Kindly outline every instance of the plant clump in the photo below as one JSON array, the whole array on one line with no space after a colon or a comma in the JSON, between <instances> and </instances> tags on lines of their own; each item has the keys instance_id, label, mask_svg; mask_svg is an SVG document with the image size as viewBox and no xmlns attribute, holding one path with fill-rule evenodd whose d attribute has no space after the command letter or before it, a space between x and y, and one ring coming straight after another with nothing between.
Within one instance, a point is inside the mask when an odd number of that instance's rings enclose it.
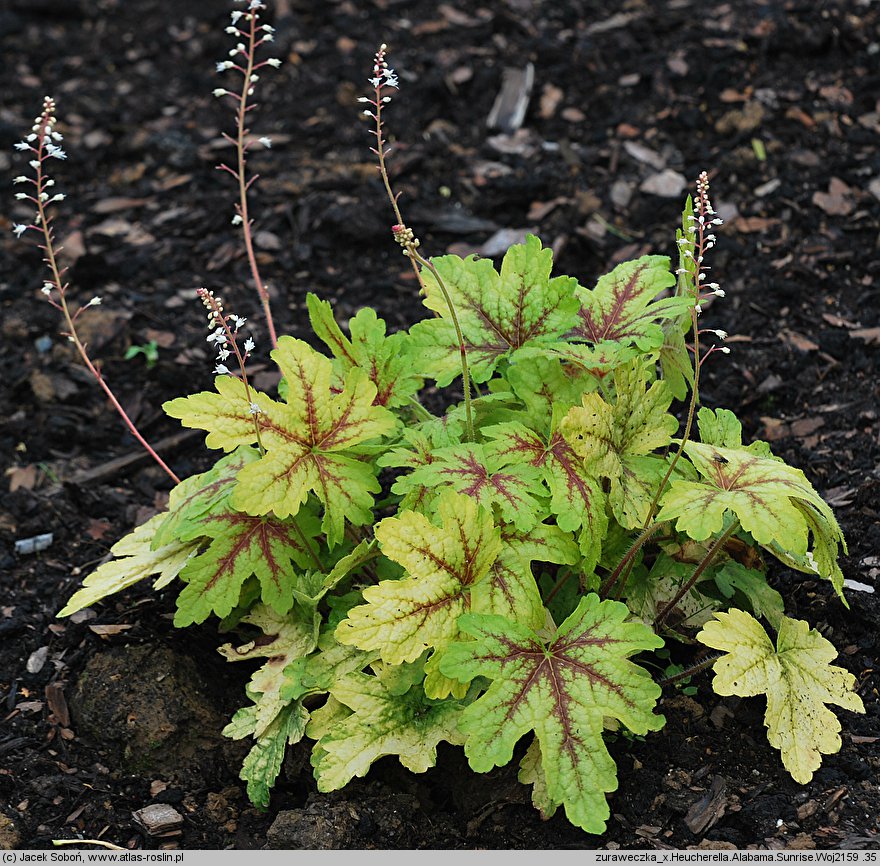
<instances>
[{"instance_id":1,"label":"plant clump","mask_svg":"<svg viewBox=\"0 0 880 866\"><path fill-rule=\"evenodd\" d=\"M260 67L255 52L272 37L256 0L232 15L233 50L217 71L242 74L241 91L216 90L236 104L235 166L220 166L239 183L233 223L241 230L281 384L272 394L253 387L247 369L257 341L238 337L244 323L207 289L199 290L217 360L213 389L171 400L163 408L186 427L202 430L219 459L207 472L176 480L167 509L127 535L60 612L65 617L145 578L176 592L175 626L189 626L216 617L243 640L220 647L225 658L259 663L226 735L252 744L241 773L253 803L266 807L288 745L308 738L319 790L336 791L388 754L416 773L434 766L438 742L461 745L475 773L517 760L536 807L547 817L561 807L571 822L591 833L603 833L609 813L604 795L617 787L616 768L603 739L608 728L643 736L665 724L655 707L665 685L651 674L672 643L685 655L695 640L724 654L692 668L715 666L714 690L720 695L768 695L766 722L771 743L796 781L808 782L824 755L840 749L839 723L827 704L863 713L852 675L833 665L834 648L805 622L785 616L784 600L768 581L762 551L799 571L827 579L845 603L838 555L846 546L834 515L801 471L783 463L764 442L743 443L741 424L730 410L700 407L700 370L709 357L727 352L723 332L701 327L704 303L725 293L708 275L720 220L712 206L708 174L702 173L676 233L676 259L651 254L621 264L589 286L553 271L552 252L535 236L509 248L500 265L472 256L426 257L389 183L383 113L399 83L382 47L375 57L367 105L378 169L396 220L391 231L418 279L428 315L405 331L390 334L374 309L362 309L342 328L327 301L308 295L310 327L327 351L275 331L268 293L251 250L247 121ZM64 281L54 262L43 162L59 157L52 103L47 103L33 133L18 148L35 152L32 200L38 216L14 232L40 231L51 276L44 289L77 340ZM446 405L421 400L427 388L437 389ZM683 427L672 409L683 403Z\"/></svg>"}]
</instances>

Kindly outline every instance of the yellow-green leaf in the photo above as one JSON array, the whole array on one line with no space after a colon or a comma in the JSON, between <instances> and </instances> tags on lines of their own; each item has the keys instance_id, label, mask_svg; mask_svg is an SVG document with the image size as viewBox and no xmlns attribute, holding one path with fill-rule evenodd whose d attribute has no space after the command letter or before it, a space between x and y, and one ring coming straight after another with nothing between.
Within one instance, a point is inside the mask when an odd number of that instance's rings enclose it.
<instances>
[{"instance_id":1,"label":"yellow-green leaf","mask_svg":"<svg viewBox=\"0 0 880 866\"><path fill-rule=\"evenodd\" d=\"M500 531L494 526L491 514L467 497L449 491L440 498L438 510L439 526L420 513L405 510L398 518L387 518L378 524L375 531L384 555L404 567L407 576L399 580L386 580L363 590L364 605L353 608L337 628L336 637L341 643L379 652L383 661L392 664L415 661L430 647L444 646L458 634L457 617L470 608L470 590L486 578L501 549Z\"/></svg>"},{"instance_id":2,"label":"yellow-green leaf","mask_svg":"<svg viewBox=\"0 0 880 866\"><path fill-rule=\"evenodd\" d=\"M174 541L155 550L151 548L154 533L168 515L160 514L150 519L114 545L110 550L116 558L100 566L83 581L83 588L75 593L58 615L67 616L153 575L158 575L154 583L154 589L161 589L173 580L200 548L198 541Z\"/></svg>"},{"instance_id":3,"label":"yellow-green leaf","mask_svg":"<svg viewBox=\"0 0 880 866\"><path fill-rule=\"evenodd\" d=\"M714 665L713 689L720 695L753 696L766 693L767 705L765 716L769 742L781 752L783 764L795 780L802 784L809 782L821 763L822 755L837 753L841 746L839 720L825 704L833 704L853 712L865 713L861 699L853 690L856 678L844 669L830 664L837 654L835 647L804 621L782 616L775 647L759 622L748 613L735 609L723 613L715 613L716 619L707 623L697 637L704 645L726 652Z\"/></svg>"},{"instance_id":4,"label":"yellow-green leaf","mask_svg":"<svg viewBox=\"0 0 880 866\"><path fill-rule=\"evenodd\" d=\"M286 401L259 415L266 453L260 460L242 468L234 498L235 507L254 515L273 513L281 518L296 514L311 492L315 493L325 510L322 526L331 547L342 540L345 520L355 525L363 525L372 521L373 494L380 489L374 469L360 458L355 447L389 432L395 427L394 416L381 406L372 405L377 388L358 367L347 373L342 393L334 394L331 389L332 362L302 341L283 336L271 355L280 368L288 387Z\"/></svg>"}]
</instances>

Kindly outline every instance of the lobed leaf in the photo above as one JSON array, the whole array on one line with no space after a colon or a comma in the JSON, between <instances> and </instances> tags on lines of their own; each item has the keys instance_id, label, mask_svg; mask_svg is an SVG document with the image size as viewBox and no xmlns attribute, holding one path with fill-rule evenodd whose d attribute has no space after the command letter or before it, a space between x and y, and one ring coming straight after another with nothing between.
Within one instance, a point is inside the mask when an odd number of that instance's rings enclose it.
<instances>
[{"instance_id":1,"label":"lobed leaf","mask_svg":"<svg viewBox=\"0 0 880 866\"><path fill-rule=\"evenodd\" d=\"M178 598L174 624L179 627L202 622L212 613L222 618L228 615L238 603L242 586L253 575L259 580L262 601L282 616L292 607L298 578L292 567L293 562L302 569L315 563L316 553L311 541L320 534L318 519L302 510L295 518L281 520L268 516L256 517L234 510L225 502L200 518L192 521L182 535L183 540L194 538L211 538L209 546L187 564L180 576L187 583Z\"/></svg>"},{"instance_id":2,"label":"lobed leaf","mask_svg":"<svg viewBox=\"0 0 880 866\"><path fill-rule=\"evenodd\" d=\"M641 527L647 518L651 502L665 469L665 461L649 454L668 445L679 423L667 411L672 399L664 382L658 381L646 388L645 372L639 365L633 364L614 371L615 401L611 404L595 393L584 394L581 406L572 408L562 420L559 429L571 449L583 462L583 472L594 478L606 478L610 481L609 500L613 514L619 523L627 528Z\"/></svg>"},{"instance_id":3,"label":"lobed leaf","mask_svg":"<svg viewBox=\"0 0 880 866\"><path fill-rule=\"evenodd\" d=\"M530 234L523 245L510 246L498 273L489 259L461 258L451 255L433 259L432 263L441 277L456 310L465 344L472 379L476 382L488 381L503 358L513 360L521 348L551 345L577 324L578 302L575 295L576 280L568 277L551 278L552 250L542 247L540 240ZM409 330L417 351L424 360L420 372L435 378L441 387L448 385L461 373L459 346L446 302L433 274L426 270L423 275L427 293L424 305L439 314L439 318L418 323Z\"/></svg>"},{"instance_id":4,"label":"lobed leaf","mask_svg":"<svg viewBox=\"0 0 880 866\"><path fill-rule=\"evenodd\" d=\"M599 279L594 289L588 290L578 286L575 292L581 305L578 325L571 331L573 336L598 344L608 341L619 343L635 343L643 352L657 348L663 343L663 332L658 322L670 319L679 319L684 311L693 306L693 300L675 296L657 298L660 294L675 285L675 277L670 271L670 259L664 256L649 255L619 264L610 272Z\"/></svg>"},{"instance_id":5,"label":"lobed leaf","mask_svg":"<svg viewBox=\"0 0 880 866\"><path fill-rule=\"evenodd\" d=\"M865 713L863 702L854 691L855 677L845 669L829 664L838 655L834 646L803 620L781 617L775 649L760 623L744 611L733 609L725 613L716 613L714 620L707 623L697 637L704 645L726 652L714 665L713 689L720 695L753 696L766 693L767 703L765 718L770 745L780 750L784 766L798 783L807 784L821 764L821 755L839 752L841 745L839 720L825 704L833 704L854 712Z\"/></svg>"},{"instance_id":6,"label":"lobed leaf","mask_svg":"<svg viewBox=\"0 0 880 866\"><path fill-rule=\"evenodd\" d=\"M458 635L457 618L470 606L470 589L486 578L501 549L500 531L494 526L491 514L471 499L449 491L440 498L438 512L439 526L417 512L403 511L399 517L382 520L374 530L384 555L404 567L407 576L399 580L386 580L363 590L364 605L353 608L336 630L336 638L342 644L353 645L363 650L377 650L385 663L394 664L416 661L429 647L444 646Z\"/></svg>"},{"instance_id":7,"label":"lobed leaf","mask_svg":"<svg viewBox=\"0 0 880 866\"><path fill-rule=\"evenodd\" d=\"M348 371L342 393L333 395L331 388L331 362L303 342L283 336L271 354L281 370L288 387L286 402L259 416L266 453L260 460L242 468L234 498L235 507L254 515L273 513L280 518L296 514L311 492L315 493L325 510L322 526L331 547L342 540L345 519L358 526L372 522L373 495L380 488L372 467L358 458L355 446L390 432L395 426L394 416L384 407L373 405L377 387L357 368Z\"/></svg>"},{"instance_id":8,"label":"lobed leaf","mask_svg":"<svg viewBox=\"0 0 880 866\"><path fill-rule=\"evenodd\" d=\"M155 589L161 589L177 577L198 550L199 544L193 541L174 541L153 550L152 543L155 532L167 515L159 514L147 521L110 548L116 558L103 564L84 579L82 588L73 594L57 616L61 617L68 616L153 575L158 575L153 585Z\"/></svg>"},{"instance_id":9,"label":"lobed leaf","mask_svg":"<svg viewBox=\"0 0 880 866\"><path fill-rule=\"evenodd\" d=\"M341 719L339 713L316 745L311 759L319 791L326 792L340 789L356 776L365 776L373 762L386 755L396 755L404 767L413 772L424 772L436 763L437 744L443 740L459 746L464 740L457 727L463 704L457 700L431 701L418 683L399 695L378 677L352 672L340 680L331 689L331 697L351 710L351 714Z\"/></svg>"},{"instance_id":10,"label":"lobed leaf","mask_svg":"<svg viewBox=\"0 0 880 866\"><path fill-rule=\"evenodd\" d=\"M424 381L414 373L415 360L411 351L409 334L401 332L386 336L385 322L370 308L362 308L348 323L351 339L346 337L334 318L331 305L310 292L306 299L313 331L328 347L337 361L336 365L341 377L352 368L361 368L376 388L374 404L391 408L406 404L419 390Z\"/></svg>"},{"instance_id":11,"label":"lobed leaf","mask_svg":"<svg viewBox=\"0 0 880 866\"><path fill-rule=\"evenodd\" d=\"M627 660L630 656L663 643L645 624L625 621L629 613L625 605L592 594L584 598L551 640L542 640L534 631L506 618L492 615L466 614L460 620L461 630L475 639L451 645L439 667L448 676L464 680L483 675L493 681L487 692L463 712L459 727L467 736L465 751L472 769L481 773L510 762L518 739L533 730L540 745L540 768L546 787L541 797L546 811L563 804L569 821L591 833L603 833L609 810L603 794L617 788L615 765L602 740L603 717L618 719L635 734L660 729L665 719L651 712L661 691L645 670Z\"/></svg>"},{"instance_id":12,"label":"lobed leaf","mask_svg":"<svg viewBox=\"0 0 880 866\"><path fill-rule=\"evenodd\" d=\"M843 579L836 562L838 548L845 543L840 529L830 509L807 480L802 471L789 466L778 460L759 456L746 449L726 448L688 441L685 451L701 477L700 481L674 480L662 500L657 520L676 520L676 528L697 540L703 540L721 531L725 514L729 511L735 514L744 529L761 545L806 562L809 538L812 532L817 555L814 559L816 573L830 580L842 599Z\"/></svg>"}]
</instances>

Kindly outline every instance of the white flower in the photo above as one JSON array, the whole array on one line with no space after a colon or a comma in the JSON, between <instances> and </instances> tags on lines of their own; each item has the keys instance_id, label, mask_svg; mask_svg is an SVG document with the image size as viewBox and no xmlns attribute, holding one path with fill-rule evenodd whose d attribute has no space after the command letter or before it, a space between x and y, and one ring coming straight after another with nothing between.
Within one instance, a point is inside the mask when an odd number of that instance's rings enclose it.
<instances>
[{"instance_id":1,"label":"white flower","mask_svg":"<svg viewBox=\"0 0 880 866\"><path fill-rule=\"evenodd\" d=\"M222 347L218 350L217 357L219 361L224 361L228 358L231 353L230 351L224 347Z\"/></svg>"},{"instance_id":2,"label":"white flower","mask_svg":"<svg viewBox=\"0 0 880 866\"><path fill-rule=\"evenodd\" d=\"M45 285L40 289L41 293L48 297L51 295L52 289L51 285Z\"/></svg>"},{"instance_id":3,"label":"white flower","mask_svg":"<svg viewBox=\"0 0 880 866\"><path fill-rule=\"evenodd\" d=\"M367 80L375 87L377 88L380 87L383 81L382 77L375 77Z\"/></svg>"},{"instance_id":4,"label":"white flower","mask_svg":"<svg viewBox=\"0 0 880 866\"><path fill-rule=\"evenodd\" d=\"M12 230L15 235L20 238L23 233L28 230L28 226L24 224L15 224Z\"/></svg>"},{"instance_id":5,"label":"white flower","mask_svg":"<svg viewBox=\"0 0 880 866\"><path fill-rule=\"evenodd\" d=\"M48 203L51 203L65 200L66 196L67 195L59 193L54 195L49 201Z\"/></svg>"},{"instance_id":6,"label":"white flower","mask_svg":"<svg viewBox=\"0 0 880 866\"><path fill-rule=\"evenodd\" d=\"M249 81L252 83L257 83L259 80L259 76L253 73L250 77Z\"/></svg>"},{"instance_id":7,"label":"white flower","mask_svg":"<svg viewBox=\"0 0 880 866\"><path fill-rule=\"evenodd\" d=\"M60 148L52 144L48 144L44 147L49 155L50 156L60 160L64 160L67 159L67 154Z\"/></svg>"},{"instance_id":8,"label":"white flower","mask_svg":"<svg viewBox=\"0 0 880 866\"><path fill-rule=\"evenodd\" d=\"M213 372L218 375L229 375L230 371L225 365L221 363L216 366Z\"/></svg>"},{"instance_id":9,"label":"white flower","mask_svg":"<svg viewBox=\"0 0 880 866\"><path fill-rule=\"evenodd\" d=\"M241 215L237 214L235 215L234 215L231 221L232 225L241 225L243 222Z\"/></svg>"},{"instance_id":10,"label":"white flower","mask_svg":"<svg viewBox=\"0 0 880 866\"><path fill-rule=\"evenodd\" d=\"M14 148L20 151L25 151L31 149L31 145L26 141L22 141L14 144Z\"/></svg>"},{"instance_id":11,"label":"white flower","mask_svg":"<svg viewBox=\"0 0 880 866\"><path fill-rule=\"evenodd\" d=\"M244 344L244 348L247 353L253 352L255 348L255 343L253 339L248 337Z\"/></svg>"},{"instance_id":12,"label":"white flower","mask_svg":"<svg viewBox=\"0 0 880 866\"><path fill-rule=\"evenodd\" d=\"M253 402L249 402L249 413L254 416L262 413L262 411L258 405Z\"/></svg>"},{"instance_id":13,"label":"white flower","mask_svg":"<svg viewBox=\"0 0 880 866\"><path fill-rule=\"evenodd\" d=\"M266 24L267 25L262 25L261 29L266 33L273 33L275 32L275 28L270 25Z\"/></svg>"},{"instance_id":14,"label":"white flower","mask_svg":"<svg viewBox=\"0 0 880 866\"><path fill-rule=\"evenodd\" d=\"M221 346L225 345L228 341L223 328L219 326L215 331L206 338L207 342L212 343L216 343Z\"/></svg>"},{"instance_id":15,"label":"white flower","mask_svg":"<svg viewBox=\"0 0 880 866\"><path fill-rule=\"evenodd\" d=\"M714 332L718 338L722 340L726 340L728 336L728 332L722 329L715 329Z\"/></svg>"},{"instance_id":16,"label":"white flower","mask_svg":"<svg viewBox=\"0 0 880 866\"><path fill-rule=\"evenodd\" d=\"M724 347L718 347L718 351L719 351L725 354L729 354L731 353L731 349L726 346L722 346Z\"/></svg>"},{"instance_id":17,"label":"white flower","mask_svg":"<svg viewBox=\"0 0 880 866\"><path fill-rule=\"evenodd\" d=\"M233 26L226 27L224 32L231 35L240 35L240 32L238 28Z\"/></svg>"},{"instance_id":18,"label":"white flower","mask_svg":"<svg viewBox=\"0 0 880 866\"><path fill-rule=\"evenodd\" d=\"M86 305L86 307L89 307L101 305L103 299L99 296L93 296Z\"/></svg>"},{"instance_id":19,"label":"white flower","mask_svg":"<svg viewBox=\"0 0 880 866\"><path fill-rule=\"evenodd\" d=\"M267 149L271 148L272 144L270 137L261 137L258 141Z\"/></svg>"},{"instance_id":20,"label":"white flower","mask_svg":"<svg viewBox=\"0 0 880 866\"><path fill-rule=\"evenodd\" d=\"M22 175L18 176L13 179L13 184L17 184L25 182L27 182L28 178L26 176Z\"/></svg>"},{"instance_id":21,"label":"white flower","mask_svg":"<svg viewBox=\"0 0 880 866\"><path fill-rule=\"evenodd\" d=\"M267 33L262 37L262 41L265 42L272 42L274 41L274 37L271 33Z\"/></svg>"},{"instance_id":22,"label":"white flower","mask_svg":"<svg viewBox=\"0 0 880 866\"><path fill-rule=\"evenodd\" d=\"M231 13L231 19L233 24L237 23L237 21L243 16L243 12L236 10Z\"/></svg>"},{"instance_id":23,"label":"white flower","mask_svg":"<svg viewBox=\"0 0 880 866\"><path fill-rule=\"evenodd\" d=\"M25 193L16 193L15 195L15 199L20 200L27 199L28 195Z\"/></svg>"},{"instance_id":24,"label":"white flower","mask_svg":"<svg viewBox=\"0 0 880 866\"><path fill-rule=\"evenodd\" d=\"M725 291L719 288L716 288L713 292L714 295L723 298L725 297Z\"/></svg>"},{"instance_id":25,"label":"white flower","mask_svg":"<svg viewBox=\"0 0 880 866\"><path fill-rule=\"evenodd\" d=\"M30 160L29 163L30 167L34 169L38 169L40 166L40 161L38 160Z\"/></svg>"},{"instance_id":26,"label":"white flower","mask_svg":"<svg viewBox=\"0 0 880 866\"><path fill-rule=\"evenodd\" d=\"M55 131L51 131L51 136L54 141L59 142L63 140L63 137L61 133Z\"/></svg>"},{"instance_id":27,"label":"white flower","mask_svg":"<svg viewBox=\"0 0 880 866\"><path fill-rule=\"evenodd\" d=\"M266 64L271 66L276 69L280 67L281 63L281 60L277 58L270 58L265 61Z\"/></svg>"},{"instance_id":28,"label":"white flower","mask_svg":"<svg viewBox=\"0 0 880 866\"><path fill-rule=\"evenodd\" d=\"M212 91L213 96L218 98L226 95L229 92L223 88L217 88Z\"/></svg>"},{"instance_id":29,"label":"white flower","mask_svg":"<svg viewBox=\"0 0 880 866\"><path fill-rule=\"evenodd\" d=\"M221 61L216 63L216 70L219 74L229 69L233 68L235 64L231 61Z\"/></svg>"}]
</instances>

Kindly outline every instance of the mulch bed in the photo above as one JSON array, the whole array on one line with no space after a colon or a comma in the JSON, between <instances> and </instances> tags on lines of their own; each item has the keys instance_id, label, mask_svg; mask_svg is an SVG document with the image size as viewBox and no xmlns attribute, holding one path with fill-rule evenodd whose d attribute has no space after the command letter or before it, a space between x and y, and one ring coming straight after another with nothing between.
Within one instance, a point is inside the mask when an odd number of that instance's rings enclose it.
<instances>
[{"instance_id":1,"label":"mulch bed","mask_svg":"<svg viewBox=\"0 0 880 866\"><path fill-rule=\"evenodd\" d=\"M167 502L168 481L138 450L61 338L57 315L40 297L40 253L8 231L23 216L9 191L1 203L0 444L4 471L0 522L0 847L48 848L55 838L99 838L130 847L543 848L734 846L877 847L880 769L876 586L880 568L880 400L880 266L875 255L880 224L880 9L869 3L754 0L732 3L487 0L480 4L395 0L288 1L275 5L281 70L266 75L256 130L273 138L273 150L255 155L257 246L282 332L305 336L305 292L314 291L334 304L342 321L369 303L396 329L420 316L416 285L389 233L390 219L357 106L376 46L387 41L403 88L389 111L389 133L399 144L393 165L404 211L427 251L493 254L531 229L555 247L557 270L588 284L618 261L647 252L671 253L685 187L706 167L725 223L712 265L728 296L703 310L704 324L729 331L732 354L708 362L702 400L737 411L749 437L765 438L832 503L851 546L842 571L866 589L850 591L847 611L828 586L777 566L772 573L791 615L808 619L842 651L839 662L855 674L867 715L843 714L843 746L804 787L791 781L764 737L761 700L719 700L704 675L693 698L669 688L661 708L670 723L644 741L618 740L611 746L621 775L607 834L590 838L559 817L542 823L508 769L475 778L457 749L442 749L437 769L415 777L387 758L341 793L317 795L304 749L292 748L268 813L250 807L237 774L241 753L217 734L242 697L247 671L223 663L215 649L224 639L211 624L177 633L172 627L173 595L137 587L74 620L57 620L55 613L116 540ZM58 102L69 160L55 165L58 188L68 194L58 220L72 283L83 300L101 294L104 303L82 320L91 350L139 426L183 477L207 465L199 437L185 436L160 410L164 400L211 385L211 357L194 288L211 286L254 323L261 317L231 220L235 190L213 167L223 159L228 113L212 96L214 61L226 56L228 5L217 1L12 0L0 8L0 48L6 66L0 121L0 171L10 179L22 169L12 150L49 92ZM535 82L524 125L510 134L486 125L505 68L534 64ZM184 822L148 833L132 814L153 803L174 806ZM53 541L40 553L16 554L13 542L49 532ZM157 360L123 359L129 347L155 344ZM163 739L143 745L152 712Z\"/></svg>"}]
</instances>

